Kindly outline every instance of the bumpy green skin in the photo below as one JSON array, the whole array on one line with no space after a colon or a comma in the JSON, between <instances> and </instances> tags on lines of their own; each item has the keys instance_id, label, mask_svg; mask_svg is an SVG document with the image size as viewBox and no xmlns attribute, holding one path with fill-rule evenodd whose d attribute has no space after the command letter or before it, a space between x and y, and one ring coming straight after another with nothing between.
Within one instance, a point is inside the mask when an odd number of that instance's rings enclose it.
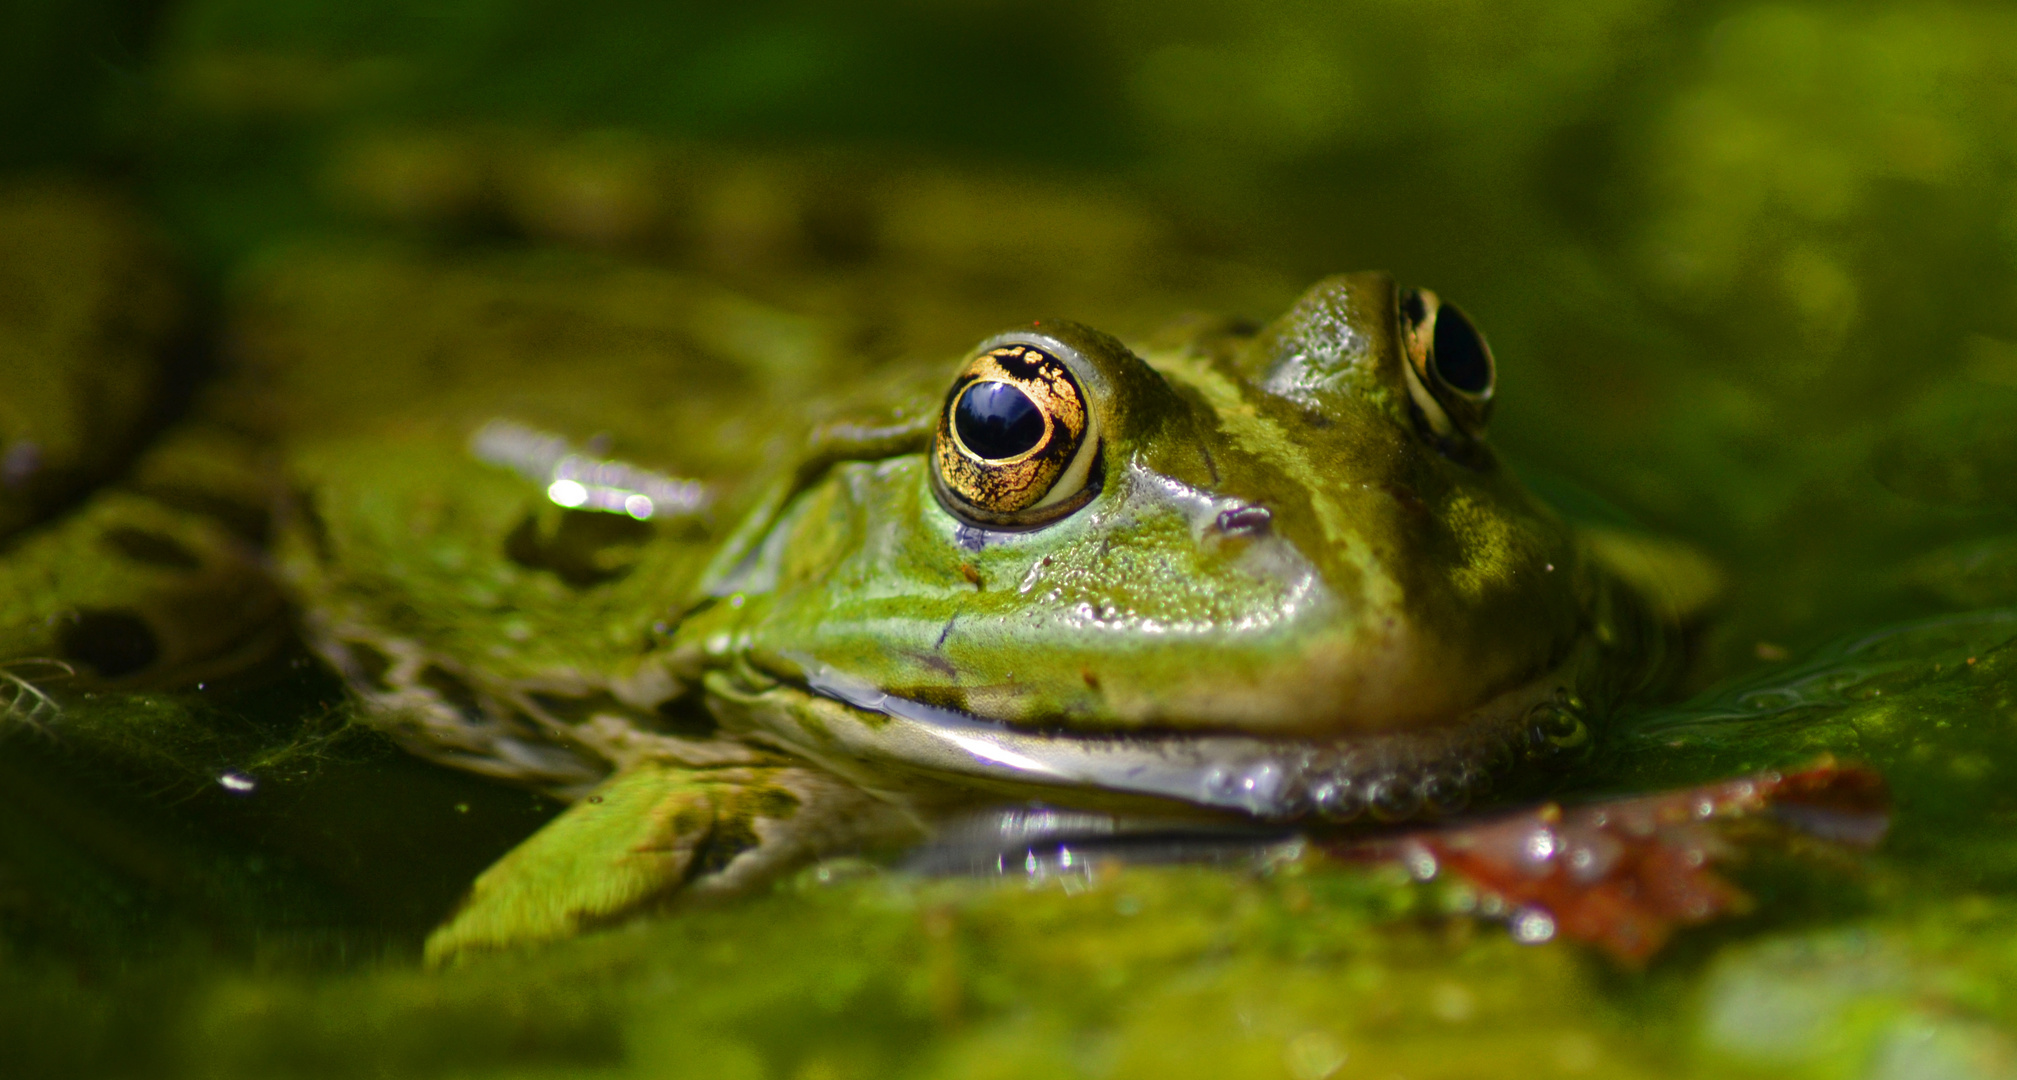
<instances>
[{"instance_id":1,"label":"bumpy green skin","mask_svg":"<svg viewBox=\"0 0 2017 1080\"><path fill-rule=\"evenodd\" d=\"M795 859L915 832L950 807L1024 798L1161 813L1198 813L1187 787L1137 791L1093 773L1067 782L918 757L915 729L833 687L838 684L1074 747L1126 744L1201 774L1219 757L1331 754L1333 774L1390 818L1458 805L1519 757L1540 715L1556 735L1582 739L1582 719L1642 680L1664 629L1561 521L1526 495L1481 441L1438 442L1409 396L1392 281L1370 273L1323 281L1264 333L1192 330L1137 356L1111 337L1065 322L1030 327L1074 356L1101 432L1092 501L1057 523L1022 532L977 529L950 513L933 494L926 450L950 367L877 375L829 328L671 274L575 266L561 275L524 261L472 268L383 253L323 254L281 265L254 291L245 322L282 418L291 496L277 554L311 639L407 748L444 762L578 797L614 768L627 805L657 805L781 770L876 798L797 798L807 808L768 824L732 808L745 842L708 870L660 859L640 878L625 828L584 824L612 816L586 801L489 877L435 945L435 955L569 932L696 883L754 881ZM705 513L640 520L555 506L541 481L476 453L471 436L499 418L566 437L581 452L707 483L716 498ZM1302 802L1208 804L1208 812L1302 818L1318 803ZM633 882L617 905L590 868ZM858 385L877 393L836 409Z\"/></svg>"},{"instance_id":2,"label":"bumpy green skin","mask_svg":"<svg viewBox=\"0 0 2017 1080\"><path fill-rule=\"evenodd\" d=\"M187 683L242 669L273 651L288 634L284 601L260 563L272 488L255 463L257 446L244 432L197 420L159 437L137 455L171 407L191 375L176 364L187 330L186 306L162 246L130 207L81 183L16 180L0 183L0 669L36 681L103 688ZM0 716L15 710L31 698L0 690Z\"/></svg>"},{"instance_id":3,"label":"bumpy green skin","mask_svg":"<svg viewBox=\"0 0 2017 1080\"><path fill-rule=\"evenodd\" d=\"M785 401L810 397L804 386L839 348L829 328L676 274L525 259L445 266L402 253L330 251L289 261L259 282L247 310L253 364L270 390L257 411L282 418L292 497L277 552L280 570L302 598L311 638L415 750L433 758L578 794L613 763L634 759L633 734L648 733L684 685L658 645L726 529L786 461L797 440ZM587 450L707 483L715 499L704 518L663 522L561 509L536 482L471 455L471 434L498 416L570 437Z\"/></svg>"},{"instance_id":4,"label":"bumpy green skin","mask_svg":"<svg viewBox=\"0 0 2017 1080\"><path fill-rule=\"evenodd\" d=\"M818 663L895 694L1033 728L1236 730L1320 737L1439 724L1560 665L1586 633L1614 634L1593 608L1600 587L1564 525L1532 501L1489 455L1469 466L1437 451L1411 419L1394 331L1394 288L1382 274L1325 281L1266 333L1213 355L1202 346L1138 359L1118 342L1079 327L1038 325L1075 347L1096 370L1093 398L1103 414L1102 491L1089 506L1056 524L1020 533L974 529L935 500L922 454L842 465L787 506L747 565L711 587L738 600L730 613L691 620L681 634L707 650L710 663L793 682ZM1223 529L1215 518L1240 506L1264 507L1271 519L1262 530Z\"/></svg>"}]
</instances>

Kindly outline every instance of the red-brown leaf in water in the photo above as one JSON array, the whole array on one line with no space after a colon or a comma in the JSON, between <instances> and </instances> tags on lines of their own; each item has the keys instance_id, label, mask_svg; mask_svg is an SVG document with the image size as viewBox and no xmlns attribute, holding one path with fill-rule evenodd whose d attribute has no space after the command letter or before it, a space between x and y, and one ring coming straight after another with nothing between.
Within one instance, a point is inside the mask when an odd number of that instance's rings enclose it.
<instances>
[{"instance_id":1,"label":"red-brown leaf in water","mask_svg":"<svg viewBox=\"0 0 2017 1080\"><path fill-rule=\"evenodd\" d=\"M1423 856L1499 901L1518 918L1552 920L1553 932L1600 946L1623 963L1637 966L1658 951L1677 929L1748 910L1750 899L1716 872L1714 865L1734 852L1718 826L1729 821L1766 814L1784 825L1830 840L1867 848L1880 840L1888 823L1888 797L1881 777L1871 769L1824 759L1793 773L1773 772L1682 790L1567 807L1554 804L1476 823L1424 830L1395 841L1380 842L1373 853L1429 866Z\"/></svg>"}]
</instances>

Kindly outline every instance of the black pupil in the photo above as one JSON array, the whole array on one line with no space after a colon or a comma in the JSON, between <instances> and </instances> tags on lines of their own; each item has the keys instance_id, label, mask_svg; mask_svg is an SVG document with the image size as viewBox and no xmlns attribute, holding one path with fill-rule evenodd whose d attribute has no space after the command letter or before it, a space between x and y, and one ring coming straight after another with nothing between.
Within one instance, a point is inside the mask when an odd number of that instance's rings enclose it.
<instances>
[{"instance_id":1,"label":"black pupil","mask_svg":"<svg viewBox=\"0 0 2017 1080\"><path fill-rule=\"evenodd\" d=\"M1434 332L1434 363L1436 372L1445 383L1462 392L1480 395L1490 388L1492 373L1485 347L1478 333L1468 320L1455 308L1446 304L1439 309Z\"/></svg>"},{"instance_id":2,"label":"black pupil","mask_svg":"<svg viewBox=\"0 0 2017 1080\"><path fill-rule=\"evenodd\" d=\"M1045 426L1043 417L1036 403L1016 386L999 382L983 382L971 386L960 398L955 408L953 422L961 443L982 459L997 460L1014 457L1035 447L1043 437Z\"/></svg>"}]
</instances>

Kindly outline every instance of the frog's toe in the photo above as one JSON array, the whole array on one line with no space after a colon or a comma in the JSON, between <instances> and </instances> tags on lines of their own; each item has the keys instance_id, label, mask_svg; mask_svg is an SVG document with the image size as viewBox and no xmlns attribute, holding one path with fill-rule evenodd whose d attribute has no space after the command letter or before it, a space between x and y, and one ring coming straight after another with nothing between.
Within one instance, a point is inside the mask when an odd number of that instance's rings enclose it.
<instances>
[{"instance_id":1,"label":"frog's toe","mask_svg":"<svg viewBox=\"0 0 2017 1080\"><path fill-rule=\"evenodd\" d=\"M558 939L638 913L679 893L722 894L746 889L813 858L881 837L900 825L893 809L832 775L796 767L686 768L658 761L642 761L620 772L479 875L461 909L427 939L428 962L439 963L470 953Z\"/></svg>"}]
</instances>

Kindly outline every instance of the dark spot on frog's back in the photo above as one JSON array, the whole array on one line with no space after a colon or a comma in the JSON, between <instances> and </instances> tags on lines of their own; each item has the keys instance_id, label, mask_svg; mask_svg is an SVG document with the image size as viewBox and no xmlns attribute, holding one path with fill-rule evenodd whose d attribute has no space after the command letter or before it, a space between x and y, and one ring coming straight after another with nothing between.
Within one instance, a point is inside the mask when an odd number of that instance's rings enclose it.
<instances>
[{"instance_id":1,"label":"dark spot on frog's back","mask_svg":"<svg viewBox=\"0 0 2017 1080\"><path fill-rule=\"evenodd\" d=\"M65 659L84 665L102 679L117 679L143 671L158 660L161 652L159 639L145 620L133 611L113 610L80 610L69 617L59 632L59 645Z\"/></svg>"},{"instance_id":2,"label":"dark spot on frog's back","mask_svg":"<svg viewBox=\"0 0 2017 1080\"><path fill-rule=\"evenodd\" d=\"M346 639L340 643L347 662L339 665L347 676L355 682L361 682L380 691L389 692L394 689L387 680L393 666L393 660L376 646L368 643Z\"/></svg>"},{"instance_id":3,"label":"dark spot on frog's back","mask_svg":"<svg viewBox=\"0 0 2017 1080\"><path fill-rule=\"evenodd\" d=\"M1382 484L1379 489L1395 500L1410 517L1416 519L1432 519L1433 515L1427 504L1411 489L1393 484Z\"/></svg>"},{"instance_id":4,"label":"dark spot on frog's back","mask_svg":"<svg viewBox=\"0 0 2017 1080\"><path fill-rule=\"evenodd\" d=\"M318 561L325 564L332 564L335 560L334 547L327 524L312 494L305 491L296 491L286 505L288 510L296 517L311 546Z\"/></svg>"},{"instance_id":5,"label":"dark spot on frog's back","mask_svg":"<svg viewBox=\"0 0 2017 1080\"><path fill-rule=\"evenodd\" d=\"M718 733L718 725L712 714L692 700L677 698L660 703L656 708L654 729L667 734L696 739L714 738Z\"/></svg>"},{"instance_id":6,"label":"dark spot on frog's back","mask_svg":"<svg viewBox=\"0 0 2017 1080\"><path fill-rule=\"evenodd\" d=\"M762 840L755 827L758 820L787 820L797 812L801 800L780 786L762 785L742 789L724 796L711 829L695 854L688 878L701 876L723 870L740 854L759 846Z\"/></svg>"},{"instance_id":7,"label":"dark spot on frog's back","mask_svg":"<svg viewBox=\"0 0 2017 1080\"><path fill-rule=\"evenodd\" d=\"M485 718L485 711L475 690L467 681L438 665L430 664L421 673L418 680L421 684L431 689L448 705L466 718L479 722Z\"/></svg>"},{"instance_id":8,"label":"dark spot on frog's back","mask_svg":"<svg viewBox=\"0 0 2017 1080\"><path fill-rule=\"evenodd\" d=\"M950 660L936 653L912 651L907 654L919 664L947 678L956 678L959 670Z\"/></svg>"},{"instance_id":9,"label":"dark spot on frog's back","mask_svg":"<svg viewBox=\"0 0 2017 1080\"><path fill-rule=\"evenodd\" d=\"M639 548L655 536L651 524L623 515L574 510L560 511L556 517L543 509L527 515L507 536L504 543L505 556L522 566L552 573L574 588L586 588L616 580L629 572Z\"/></svg>"},{"instance_id":10,"label":"dark spot on frog's back","mask_svg":"<svg viewBox=\"0 0 2017 1080\"><path fill-rule=\"evenodd\" d=\"M110 528L102 536L105 543L127 559L147 565L181 571L193 571L201 568L202 560L178 541L158 533L126 526Z\"/></svg>"}]
</instances>

